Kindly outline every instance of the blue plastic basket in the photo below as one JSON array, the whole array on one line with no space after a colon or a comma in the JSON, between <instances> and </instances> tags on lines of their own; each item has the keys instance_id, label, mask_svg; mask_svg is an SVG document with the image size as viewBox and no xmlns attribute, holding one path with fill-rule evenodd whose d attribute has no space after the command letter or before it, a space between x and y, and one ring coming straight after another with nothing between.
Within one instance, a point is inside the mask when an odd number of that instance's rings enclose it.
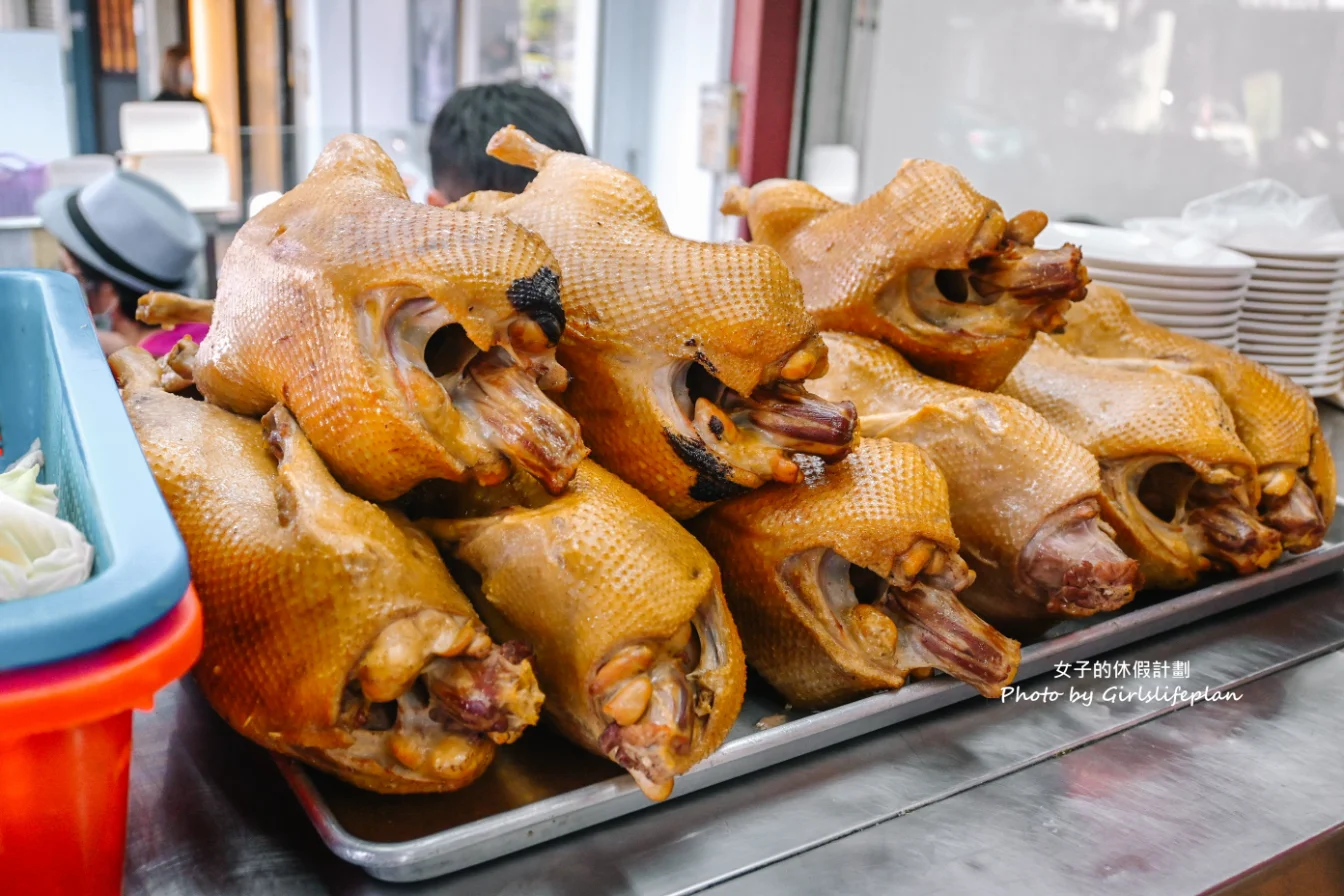
<instances>
[{"instance_id":1,"label":"blue plastic basket","mask_svg":"<svg viewBox=\"0 0 1344 896\"><path fill-rule=\"evenodd\" d=\"M0 670L35 665L69 657L127 638L164 616L181 600L190 580L185 548L143 456L102 353L81 290L71 276L47 271L0 270L0 433L5 451L1 469L21 456L39 436L46 459L42 480L59 485L59 514L82 530L95 549L93 575L79 586L46 595L0 602Z\"/></svg>"}]
</instances>

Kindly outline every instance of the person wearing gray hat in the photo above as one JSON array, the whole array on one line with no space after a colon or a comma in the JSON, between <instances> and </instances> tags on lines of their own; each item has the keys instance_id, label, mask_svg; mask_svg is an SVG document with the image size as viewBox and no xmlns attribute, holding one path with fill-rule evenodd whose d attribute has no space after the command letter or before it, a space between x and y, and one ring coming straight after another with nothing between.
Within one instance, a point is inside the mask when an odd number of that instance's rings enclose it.
<instances>
[{"instance_id":1,"label":"person wearing gray hat","mask_svg":"<svg viewBox=\"0 0 1344 896\"><path fill-rule=\"evenodd\" d=\"M61 243L63 267L79 281L85 293L105 354L138 342L152 331L136 323L135 314L138 297L153 290L190 293L196 260L204 245L204 235L195 217L163 186L137 173L118 169L83 187L52 190L39 197L35 207L44 227Z\"/></svg>"}]
</instances>

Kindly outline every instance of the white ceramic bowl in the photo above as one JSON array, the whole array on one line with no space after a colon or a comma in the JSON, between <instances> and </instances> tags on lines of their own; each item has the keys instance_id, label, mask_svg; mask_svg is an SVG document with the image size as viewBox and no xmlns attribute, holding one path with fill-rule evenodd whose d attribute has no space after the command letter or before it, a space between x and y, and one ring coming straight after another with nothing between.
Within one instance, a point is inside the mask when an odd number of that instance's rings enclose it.
<instances>
[{"instance_id":1,"label":"white ceramic bowl","mask_svg":"<svg viewBox=\"0 0 1344 896\"><path fill-rule=\"evenodd\" d=\"M1141 313L1181 314L1188 315L1223 315L1237 312L1242 306L1242 300L1238 299L1222 302L1198 302L1170 301L1163 299L1150 299L1127 297L1132 308Z\"/></svg>"},{"instance_id":2,"label":"white ceramic bowl","mask_svg":"<svg viewBox=\"0 0 1344 896\"><path fill-rule=\"evenodd\" d=\"M1050 223L1035 242L1044 249L1067 242L1081 247L1085 263L1096 263L1103 268L1169 275L1189 274L1199 276L1232 275L1242 274L1254 268L1254 260L1246 255L1194 238L1169 242L1159 242L1142 233L1115 228L1064 222Z\"/></svg>"},{"instance_id":3,"label":"white ceramic bowl","mask_svg":"<svg viewBox=\"0 0 1344 896\"><path fill-rule=\"evenodd\" d=\"M1183 290L1190 289L1215 290L1236 288L1245 285L1248 281L1249 272L1232 275L1216 275L1210 276L1161 274L1144 271L1124 270L1109 267L1102 264L1089 262L1087 265L1090 277L1094 280L1118 284L1171 288Z\"/></svg>"}]
</instances>

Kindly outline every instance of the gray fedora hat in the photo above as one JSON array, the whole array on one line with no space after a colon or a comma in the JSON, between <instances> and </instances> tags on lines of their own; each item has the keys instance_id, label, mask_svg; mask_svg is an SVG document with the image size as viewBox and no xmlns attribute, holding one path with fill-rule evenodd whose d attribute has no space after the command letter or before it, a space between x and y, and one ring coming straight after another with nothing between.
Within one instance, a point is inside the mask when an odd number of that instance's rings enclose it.
<instances>
[{"instance_id":1,"label":"gray fedora hat","mask_svg":"<svg viewBox=\"0 0 1344 896\"><path fill-rule=\"evenodd\" d=\"M117 169L80 188L51 190L40 197L35 207L44 227L81 261L121 285L146 292L156 290L183 291L191 285L194 262L204 246L204 235L195 217L163 186L134 172Z\"/></svg>"}]
</instances>

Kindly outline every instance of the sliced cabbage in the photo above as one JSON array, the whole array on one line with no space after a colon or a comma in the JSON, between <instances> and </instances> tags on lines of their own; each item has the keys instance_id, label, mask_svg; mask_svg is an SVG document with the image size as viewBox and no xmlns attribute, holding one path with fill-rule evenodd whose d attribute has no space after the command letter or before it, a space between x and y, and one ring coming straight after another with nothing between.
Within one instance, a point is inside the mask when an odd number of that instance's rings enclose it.
<instances>
[{"instance_id":1,"label":"sliced cabbage","mask_svg":"<svg viewBox=\"0 0 1344 896\"><path fill-rule=\"evenodd\" d=\"M91 572L94 556L93 548L74 525L56 516L58 503L56 486L38 483L37 478L44 459L38 442L34 442L31 450L0 475L0 600L35 596L74 586L86 580Z\"/></svg>"}]
</instances>

